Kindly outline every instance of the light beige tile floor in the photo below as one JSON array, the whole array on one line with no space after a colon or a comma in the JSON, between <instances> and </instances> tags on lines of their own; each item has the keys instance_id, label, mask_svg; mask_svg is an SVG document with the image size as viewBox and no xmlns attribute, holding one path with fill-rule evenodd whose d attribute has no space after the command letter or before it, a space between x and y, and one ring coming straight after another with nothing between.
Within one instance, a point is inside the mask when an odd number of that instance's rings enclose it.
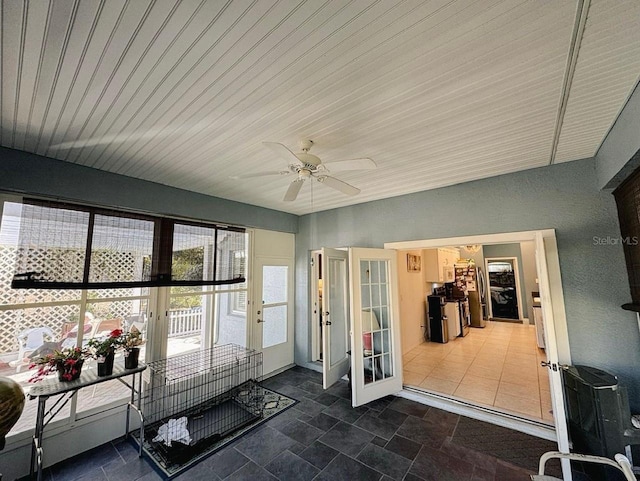
<instances>
[{"instance_id":1,"label":"light beige tile floor","mask_svg":"<svg viewBox=\"0 0 640 481\"><path fill-rule=\"evenodd\" d=\"M466 337L456 339L445 344L425 342L403 355L404 371L404 384L456 397L479 404L496 408L552 424L551 401L547 370L539 365L546 357L544 351L536 346L535 326L502 322L488 322L484 329L472 328Z\"/></svg>"}]
</instances>

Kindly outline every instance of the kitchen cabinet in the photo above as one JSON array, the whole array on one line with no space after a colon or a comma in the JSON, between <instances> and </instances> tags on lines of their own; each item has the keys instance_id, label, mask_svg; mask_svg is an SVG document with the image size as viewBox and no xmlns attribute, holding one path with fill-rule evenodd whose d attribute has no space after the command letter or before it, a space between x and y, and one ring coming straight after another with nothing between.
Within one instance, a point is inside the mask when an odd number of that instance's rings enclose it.
<instances>
[{"instance_id":1,"label":"kitchen cabinet","mask_svg":"<svg viewBox=\"0 0 640 481\"><path fill-rule=\"evenodd\" d=\"M425 275L425 281L438 283L453 282L455 278L454 275L454 266L459 258L459 250L452 248L438 248L436 249L426 249L422 251L423 264L423 268Z\"/></svg>"}]
</instances>

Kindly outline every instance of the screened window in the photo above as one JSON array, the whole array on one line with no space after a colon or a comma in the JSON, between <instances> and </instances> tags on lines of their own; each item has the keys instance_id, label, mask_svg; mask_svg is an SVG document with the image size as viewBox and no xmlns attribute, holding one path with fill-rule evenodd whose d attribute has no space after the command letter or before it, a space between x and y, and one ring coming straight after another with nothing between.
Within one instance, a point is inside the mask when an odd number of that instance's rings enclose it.
<instances>
[{"instance_id":1,"label":"screened window","mask_svg":"<svg viewBox=\"0 0 640 481\"><path fill-rule=\"evenodd\" d=\"M246 244L244 229L205 224L180 222L170 219L57 203L29 200L16 209L17 249L12 288L72 289L236 284L245 282L245 263L229 261L229 252L243 251Z\"/></svg>"}]
</instances>

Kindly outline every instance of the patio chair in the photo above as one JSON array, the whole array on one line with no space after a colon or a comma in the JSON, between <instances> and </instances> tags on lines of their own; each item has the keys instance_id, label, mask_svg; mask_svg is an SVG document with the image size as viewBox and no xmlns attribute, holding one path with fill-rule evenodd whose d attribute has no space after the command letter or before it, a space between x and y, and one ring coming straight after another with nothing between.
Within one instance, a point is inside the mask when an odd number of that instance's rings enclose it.
<instances>
[{"instance_id":1,"label":"patio chair","mask_svg":"<svg viewBox=\"0 0 640 481\"><path fill-rule=\"evenodd\" d=\"M530 476L533 481L562 481L562 479L544 474L545 470L545 465L548 460L553 458L564 459L589 463L593 463L610 466L622 472L627 481L637 481L632 468L631 464L626 456L619 454L615 454L615 461L605 457L574 453L563 453L555 451L553 452L547 452L542 455L539 462L539 474Z\"/></svg>"},{"instance_id":2,"label":"patio chair","mask_svg":"<svg viewBox=\"0 0 640 481\"><path fill-rule=\"evenodd\" d=\"M27 329L21 332L16 338L19 346L18 357L16 365L16 372L20 372L22 368L29 364L24 362L26 357L31 353L45 344L47 338L54 340L55 338L54 332L48 327L45 326L41 327Z\"/></svg>"},{"instance_id":3,"label":"patio chair","mask_svg":"<svg viewBox=\"0 0 640 481\"><path fill-rule=\"evenodd\" d=\"M122 329L122 320L118 318L111 319L99 319L94 321L92 329L89 338L99 337L106 336L112 331L116 329Z\"/></svg>"}]
</instances>

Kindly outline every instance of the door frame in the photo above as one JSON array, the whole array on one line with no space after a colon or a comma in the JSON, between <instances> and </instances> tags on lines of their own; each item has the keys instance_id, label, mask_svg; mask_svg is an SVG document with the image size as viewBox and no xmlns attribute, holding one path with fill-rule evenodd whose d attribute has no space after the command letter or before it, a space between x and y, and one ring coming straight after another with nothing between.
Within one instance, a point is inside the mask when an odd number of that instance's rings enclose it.
<instances>
[{"instance_id":1,"label":"door frame","mask_svg":"<svg viewBox=\"0 0 640 481\"><path fill-rule=\"evenodd\" d=\"M536 241L538 234L544 239L550 299L549 311L553 313L545 322L545 329L553 329L556 336L557 358L559 363L570 365L571 361L563 291L555 229L542 229L540 230L485 234L409 241L389 242L384 244L384 248L403 250L435 248L439 247L477 244L482 245L517 243L528 241ZM558 441L556 430L538 423L483 408L472 403L453 400L446 396L428 393L406 387L400 396L421 402L459 414L471 417L553 441Z\"/></svg>"},{"instance_id":2,"label":"door frame","mask_svg":"<svg viewBox=\"0 0 640 481\"><path fill-rule=\"evenodd\" d=\"M491 299L490 282L488 266L488 261L501 260L507 260L512 261L512 265L514 269L515 282L519 321L524 321L522 305L522 296L518 261L517 257L500 256L496 257L484 257L485 265L485 270L489 287L489 300L488 304L489 312L489 318L494 318L493 313Z\"/></svg>"},{"instance_id":3,"label":"door frame","mask_svg":"<svg viewBox=\"0 0 640 481\"><path fill-rule=\"evenodd\" d=\"M314 250L310 252L311 276L309 286L310 284L310 316L312 320L311 325L311 362L322 362L321 355L321 332L320 325L318 321L318 314L321 308L319 294L319 285L318 283L320 275L321 250Z\"/></svg>"}]
</instances>

